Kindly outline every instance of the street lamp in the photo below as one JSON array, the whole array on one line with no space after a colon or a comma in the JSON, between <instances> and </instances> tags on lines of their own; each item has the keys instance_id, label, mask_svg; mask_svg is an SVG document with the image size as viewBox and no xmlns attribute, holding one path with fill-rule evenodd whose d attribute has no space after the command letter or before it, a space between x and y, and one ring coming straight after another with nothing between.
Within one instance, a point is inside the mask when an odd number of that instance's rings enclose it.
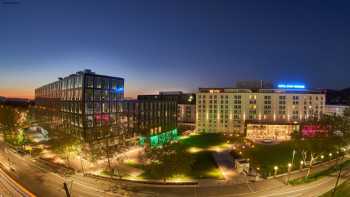
<instances>
[{"instance_id":1,"label":"street lamp","mask_svg":"<svg viewBox=\"0 0 350 197\"><path fill-rule=\"evenodd\" d=\"M300 161L300 170L303 168L304 162L305 161Z\"/></svg>"},{"instance_id":2,"label":"street lamp","mask_svg":"<svg viewBox=\"0 0 350 197\"><path fill-rule=\"evenodd\" d=\"M274 166L274 176L276 176L278 170L278 166Z\"/></svg>"},{"instance_id":3,"label":"street lamp","mask_svg":"<svg viewBox=\"0 0 350 197\"><path fill-rule=\"evenodd\" d=\"M288 173L287 182L287 186L289 183L290 173L292 165L291 163L288 163Z\"/></svg>"},{"instance_id":4,"label":"street lamp","mask_svg":"<svg viewBox=\"0 0 350 197\"><path fill-rule=\"evenodd\" d=\"M329 153L329 157L332 157L332 153Z\"/></svg>"},{"instance_id":5,"label":"street lamp","mask_svg":"<svg viewBox=\"0 0 350 197\"><path fill-rule=\"evenodd\" d=\"M321 155L321 159L324 159L324 155Z\"/></svg>"}]
</instances>

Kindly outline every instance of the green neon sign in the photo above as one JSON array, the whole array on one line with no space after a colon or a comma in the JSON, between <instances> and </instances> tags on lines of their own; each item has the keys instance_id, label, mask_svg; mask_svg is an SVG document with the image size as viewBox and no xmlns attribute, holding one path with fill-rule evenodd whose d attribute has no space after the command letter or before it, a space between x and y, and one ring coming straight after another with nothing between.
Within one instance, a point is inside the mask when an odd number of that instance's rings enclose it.
<instances>
[{"instance_id":1,"label":"green neon sign","mask_svg":"<svg viewBox=\"0 0 350 197\"><path fill-rule=\"evenodd\" d=\"M177 128L176 128L169 131L164 132L157 135L154 135L149 137L145 137L141 136L139 139L139 144L142 146L144 146L145 142L148 141L149 141L151 147L155 147L163 145L175 140L179 140L177 139L179 138Z\"/></svg>"}]
</instances>

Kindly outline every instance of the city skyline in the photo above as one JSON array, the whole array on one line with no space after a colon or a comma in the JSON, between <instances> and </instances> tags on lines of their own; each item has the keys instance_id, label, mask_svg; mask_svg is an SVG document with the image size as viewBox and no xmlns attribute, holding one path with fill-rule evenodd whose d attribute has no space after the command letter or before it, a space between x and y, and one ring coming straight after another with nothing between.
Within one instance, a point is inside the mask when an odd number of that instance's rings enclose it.
<instances>
[{"instance_id":1,"label":"city skyline","mask_svg":"<svg viewBox=\"0 0 350 197\"><path fill-rule=\"evenodd\" d=\"M187 92L197 91L199 87L223 86L227 87L232 86L236 80L257 79L276 81L301 81L313 88L325 88L340 89L349 87L350 80L344 73L349 72L350 59L346 53L350 46L348 37L350 29L346 24L350 19L346 9L349 3L344 1L335 3L291 2L253 1L249 2L175 1L171 2L147 1L137 3L109 1L99 4L95 1L55 2L36 1L32 2L20 1L16 4L0 3L0 22L4 28L0 41L0 73L0 96L33 98L35 88L60 77L88 68L98 73L126 78L125 91L127 97L135 97L139 94L149 94L164 90L181 90Z\"/></svg>"},{"instance_id":2,"label":"city skyline","mask_svg":"<svg viewBox=\"0 0 350 197\"><path fill-rule=\"evenodd\" d=\"M0 0L0 196L60 197L82 196L86 197L145 196L217 197L226 196L256 197L261 196L350 196L350 76L350 55L350 1L230 0L73 0Z\"/></svg>"}]
</instances>

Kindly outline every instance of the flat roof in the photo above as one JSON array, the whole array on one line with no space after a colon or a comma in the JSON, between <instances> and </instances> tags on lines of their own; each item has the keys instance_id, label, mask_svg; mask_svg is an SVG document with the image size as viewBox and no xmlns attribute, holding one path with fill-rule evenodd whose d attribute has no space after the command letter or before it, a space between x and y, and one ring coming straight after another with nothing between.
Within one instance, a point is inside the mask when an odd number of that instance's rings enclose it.
<instances>
[{"instance_id":1,"label":"flat roof","mask_svg":"<svg viewBox=\"0 0 350 197\"><path fill-rule=\"evenodd\" d=\"M300 89L277 89L279 88L273 89L249 89L231 88L199 88L199 93L210 93L208 92L217 93L286 93L305 94L324 94L327 92L324 90L320 90Z\"/></svg>"}]
</instances>

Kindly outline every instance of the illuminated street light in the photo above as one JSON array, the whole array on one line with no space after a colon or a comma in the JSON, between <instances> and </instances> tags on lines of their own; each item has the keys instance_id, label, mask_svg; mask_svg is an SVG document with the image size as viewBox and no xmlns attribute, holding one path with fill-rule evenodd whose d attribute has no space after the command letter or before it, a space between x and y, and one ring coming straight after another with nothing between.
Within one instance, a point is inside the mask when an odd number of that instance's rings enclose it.
<instances>
[{"instance_id":1,"label":"illuminated street light","mask_svg":"<svg viewBox=\"0 0 350 197\"><path fill-rule=\"evenodd\" d=\"M332 153L329 153L329 156L332 157Z\"/></svg>"},{"instance_id":2,"label":"illuminated street light","mask_svg":"<svg viewBox=\"0 0 350 197\"><path fill-rule=\"evenodd\" d=\"M300 170L303 168L304 162L305 161L300 161Z\"/></svg>"},{"instance_id":3,"label":"illuminated street light","mask_svg":"<svg viewBox=\"0 0 350 197\"><path fill-rule=\"evenodd\" d=\"M321 159L324 159L324 155L321 155Z\"/></svg>"},{"instance_id":4,"label":"illuminated street light","mask_svg":"<svg viewBox=\"0 0 350 197\"><path fill-rule=\"evenodd\" d=\"M287 182L287 186L289 183L290 173L292 165L291 163L288 163L288 173Z\"/></svg>"},{"instance_id":5,"label":"illuminated street light","mask_svg":"<svg viewBox=\"0 0 350 197\"><path fill-rule=\"evenodd\" d=\"M278 166L274 166L274 176L276 176L278 170Z\"/></svg>"}]
</instances>

